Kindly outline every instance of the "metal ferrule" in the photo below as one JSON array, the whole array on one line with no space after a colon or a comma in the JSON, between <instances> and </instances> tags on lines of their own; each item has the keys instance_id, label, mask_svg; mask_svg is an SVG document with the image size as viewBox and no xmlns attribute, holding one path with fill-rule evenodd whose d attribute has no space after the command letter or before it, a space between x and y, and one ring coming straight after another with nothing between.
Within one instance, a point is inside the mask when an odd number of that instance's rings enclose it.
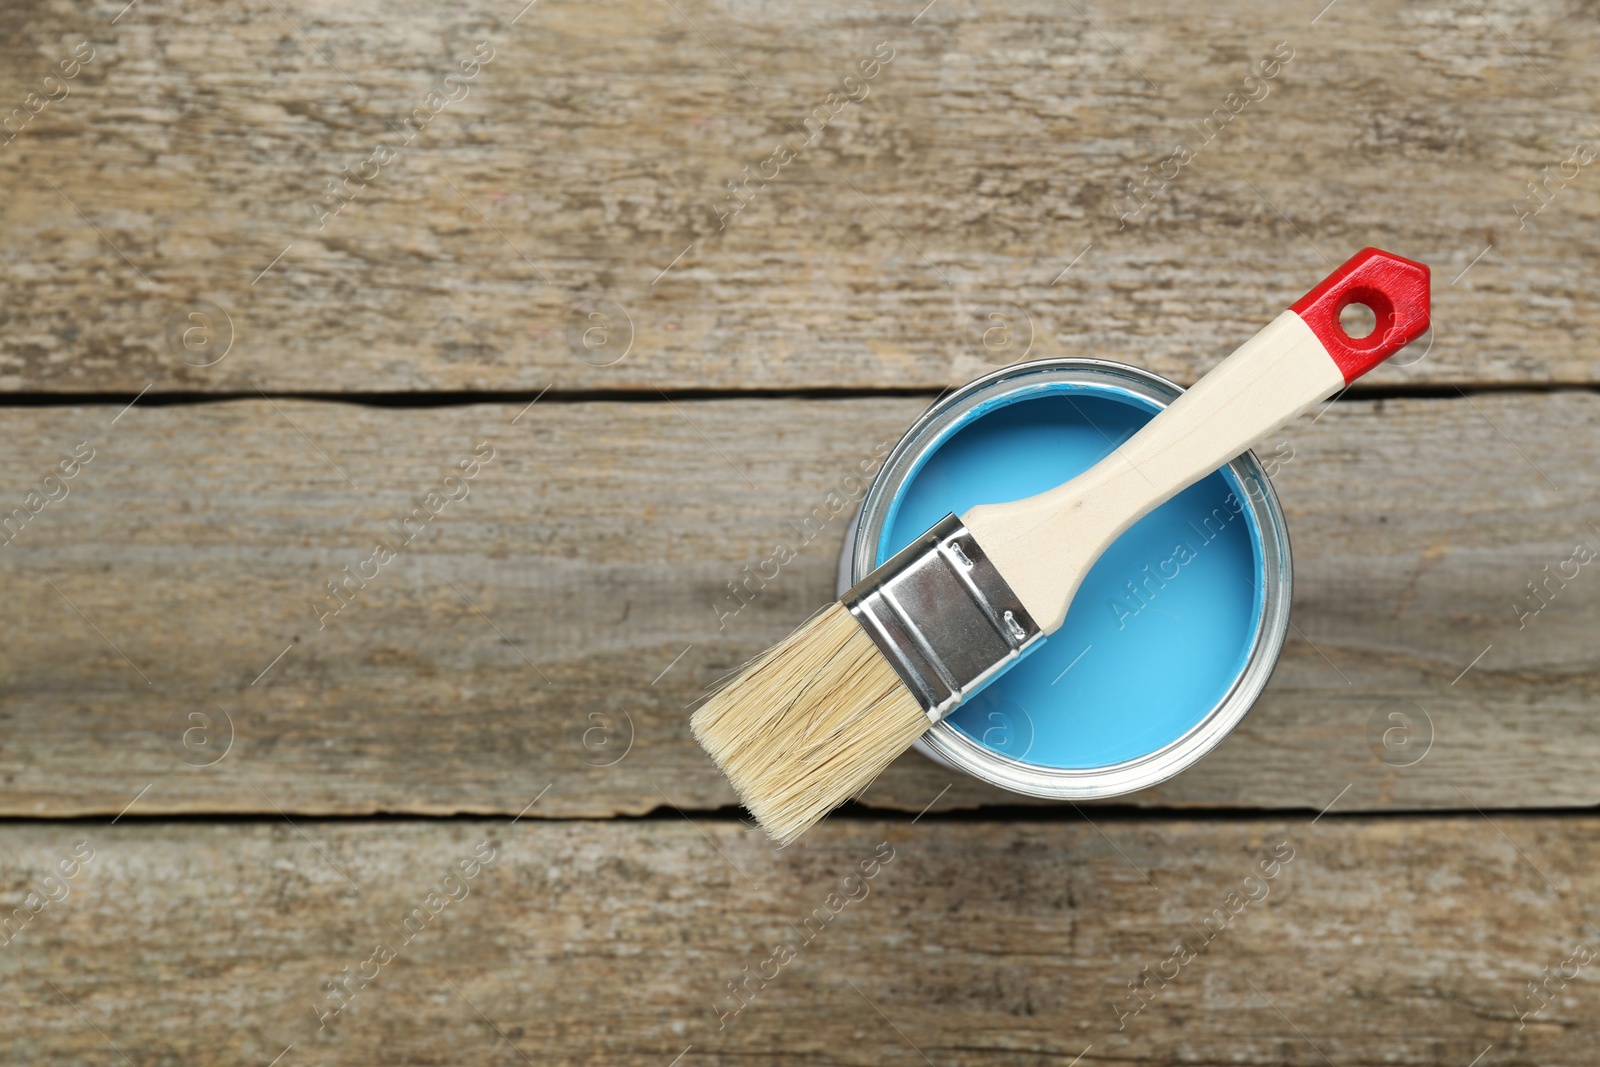
<instances>
[{"instance_id":1,"label":"metal ferrule","mask_svg":"<svg viewBox=\"0 0 1600 1067\"><path fill-rule=\"evenodd\" d=\"M878 646L933 722L943 719L971 694L1042 640L1043 633L959 518L952 513L849 590L840 599Z\"/></svg>"}]
</instances>

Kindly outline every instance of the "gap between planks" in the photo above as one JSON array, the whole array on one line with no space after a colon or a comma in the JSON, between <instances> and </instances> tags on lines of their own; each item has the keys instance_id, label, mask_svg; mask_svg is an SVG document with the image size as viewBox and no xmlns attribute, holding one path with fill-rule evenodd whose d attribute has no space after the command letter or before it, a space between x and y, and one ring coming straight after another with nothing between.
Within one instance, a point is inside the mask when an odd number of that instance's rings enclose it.
<instances>
[{"instance_id":1,"label":"gap between planks","mask_svg":"<svg viewBox=\"0 0 1600 1067\"><path fill-rule=\"evenodd\" d=\"M828 400L926 398L931 402L964 382L940 392L921 387L829 387L728 389L560 390L552 387L542 390L375 392L148 392L53 392L0 394L0 408L127 406L135 401L142 407L176 407L259 399L335 403L366 407L409 409L447 408L485 404L524 404L537 398L541 404L614 403L658 404L676 401L758 400ZM1464 396L1543 395L1566 393L1600 393L1600 383L1502 383L1465 381L1452 383L1354 385L1339 395L1344 400L1436 399L1457 400Z\"/></svg>"}]
</instances>

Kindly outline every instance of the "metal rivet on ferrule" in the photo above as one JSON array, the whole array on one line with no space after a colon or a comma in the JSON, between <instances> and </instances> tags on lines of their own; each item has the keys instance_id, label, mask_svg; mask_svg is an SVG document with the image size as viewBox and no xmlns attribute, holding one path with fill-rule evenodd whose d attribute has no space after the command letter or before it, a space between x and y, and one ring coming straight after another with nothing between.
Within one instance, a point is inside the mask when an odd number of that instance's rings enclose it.
<instances>
[{"instance_id":1,"label":"metal rivet on ferrule","mask_svg":"<svg viewBox=\"0 0 1600 1067\"><path fill-rule=\"evenodd\" d=\"M1010 632L1017 641L1021 642L1027 638L1027 632L1016 618L1014 612L1008 610L1004 612L1003 619Z\"/></svg>"}]
</instances>

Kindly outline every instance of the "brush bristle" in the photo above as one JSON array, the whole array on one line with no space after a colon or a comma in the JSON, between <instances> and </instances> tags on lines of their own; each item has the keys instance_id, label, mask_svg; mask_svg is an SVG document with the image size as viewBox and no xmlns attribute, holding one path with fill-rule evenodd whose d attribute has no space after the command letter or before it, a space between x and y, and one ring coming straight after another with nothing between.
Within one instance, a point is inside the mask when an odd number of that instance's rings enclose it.
<instances>
[{"instance_id":1,"label":"brush bristle","mask_svg":"<svg viewBox=\"0 0 1600 1067\"><path fill-rule=\"evenodd\" d=\"M894 759L930 727L929 718L869 636L842 604L836 603L809 620L784 641L764 654L692 716L691 732L729 778L744 804L773 839L786 845L839 804L861 792Z\"/></svg>"}]
</instances>

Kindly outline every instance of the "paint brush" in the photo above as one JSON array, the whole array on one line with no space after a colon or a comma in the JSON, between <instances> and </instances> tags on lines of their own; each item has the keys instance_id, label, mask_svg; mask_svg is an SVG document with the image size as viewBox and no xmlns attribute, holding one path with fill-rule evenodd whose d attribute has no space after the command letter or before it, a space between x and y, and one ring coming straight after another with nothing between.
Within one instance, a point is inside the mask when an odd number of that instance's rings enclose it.
<instances>
[{"instance_id":1,"label":"paint brush","mask_svg":"<svg viewBox=\"0 0 1600 1067\"><path fill-rule=\"evenodd\" d=\"M860 792L919 736L1060 627L1079 584L1105 549L1138 520L1319 401L1326 400L1425 332L1429 323L1429 271L1423 265L1370 247L1357 254L1285 311L1094 467L1054 489L1021 500L975 506L961 516L949 515L750 665L692 716L691 731L731 781L741 799L772 838L786 844L839 804ZM1370 333L1354 338L1341 323L1341 313L1354 304L1369 308L1376 322Z\"/></svg>"}]
</instances>

